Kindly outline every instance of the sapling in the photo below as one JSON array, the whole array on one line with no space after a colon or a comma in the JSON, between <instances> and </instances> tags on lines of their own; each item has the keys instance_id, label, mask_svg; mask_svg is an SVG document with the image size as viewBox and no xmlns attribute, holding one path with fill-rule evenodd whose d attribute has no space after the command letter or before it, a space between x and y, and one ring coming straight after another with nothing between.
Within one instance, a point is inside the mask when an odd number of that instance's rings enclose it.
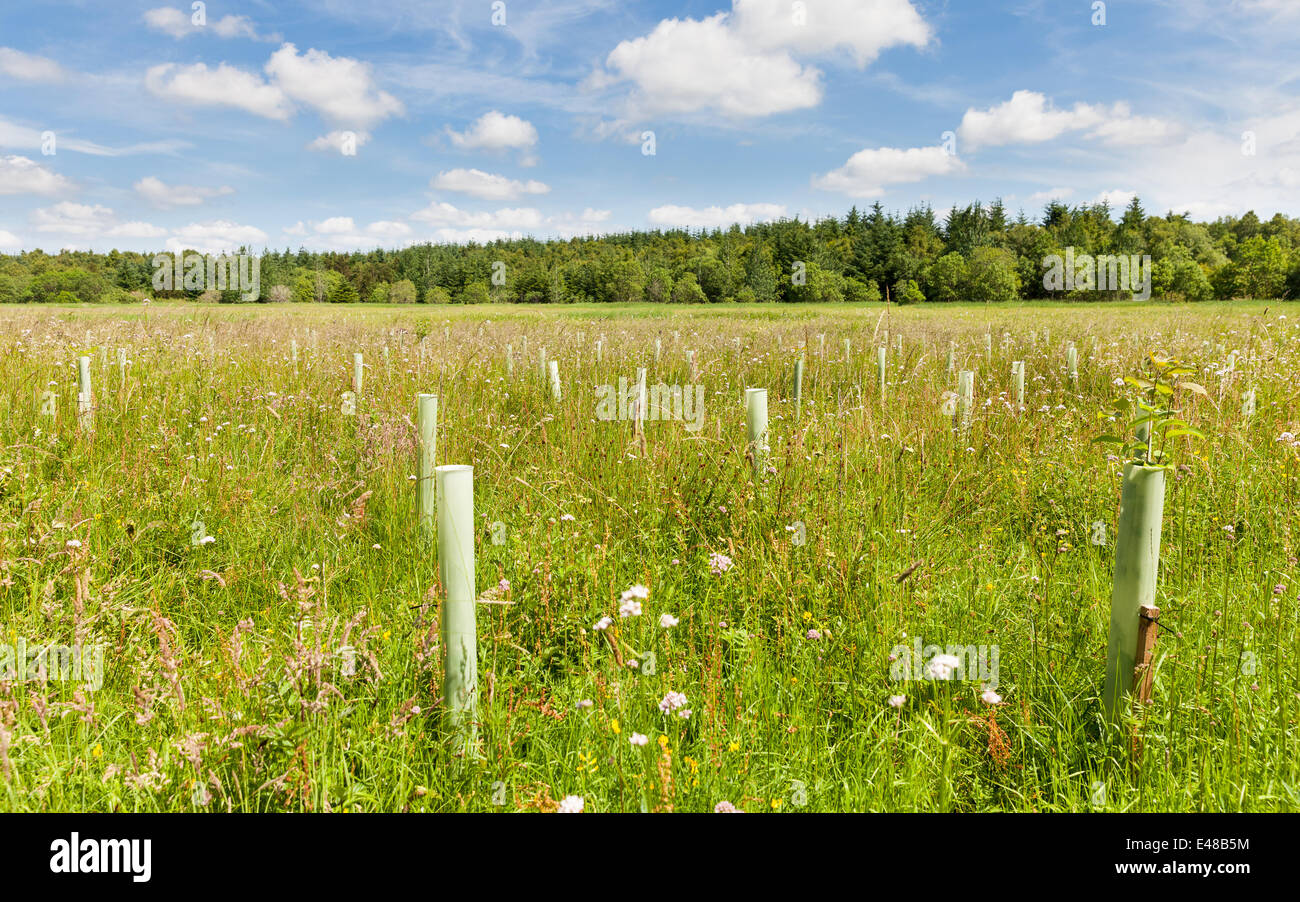
<instances>
[{"instance_id":1,"label":"sapling","mask_svg":"<svg viewBox=\"0 0 1300 902\"><path fill-rule=\"evenodd\" d=\"M1166 475L1173 466L1170 441L1181 436L1203 439L1203 435L1178 418L1171 405L1181 390L1206 395L1204 387L1180 378L1195 371L1172 359L1149 354L1147 360L1153 371L1151 379L1126 377L1124 381L1145 396L1138 399L1120 398L1111 404L1116 419L1127 420L1136 431L1136 440L1107 434L1093 441L1121 446L1124 458L1119 516L1116 534L1111 611L1103 701L1108 714L1113 717L1119 712L1121 699L1133 688L1138 657L1139 620L1142 608L1154 604L1157 582Z\"/></svg>"}]
</instances>

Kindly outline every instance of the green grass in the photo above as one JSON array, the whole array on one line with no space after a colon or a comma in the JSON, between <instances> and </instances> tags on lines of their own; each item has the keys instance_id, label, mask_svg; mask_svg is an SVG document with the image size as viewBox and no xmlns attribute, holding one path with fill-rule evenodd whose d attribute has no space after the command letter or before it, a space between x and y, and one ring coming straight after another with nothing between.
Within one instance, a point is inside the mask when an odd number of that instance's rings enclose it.
<instances>
[{"instance_id":1,"label":"green grass","mask_svg":"<svg viewBox=\"0 0 1300 902\"><path fill-rule=\"evenodd\" d=\"M711 810L722 799L746 810L1274 811L1300 809L1296 498L1300 451L1277 436L1300 431L1300 310L1283 304L1165 306L558 308L292 307L6 308L0 314L0 642L103 644L103 686L94 692L73 681L0 681L0 810L485 811L550 810L566 795L582 796L587 810ZM1089 542L1094 520L1114 538L1119 468L1091 438L1116 428L1099 416L1150 350L1174 353L1196 365L1210 397L1183 399L1185 418L1209 436L1171 449L1185 466L1169 483L1158 595L1162 624L1153 703L1113 727L1100 712L1114 548ZM478 608L480 704L476 755L464 756L439 724L438 565L415 520L415 395L439 394L438 462L475 465L478 592L511 584ZM652 421L641 444L628 423L596 420L594 387L648 366L651 382L691 383L685 350L695 348L707 404L703 430ZM892 681L891 649L923 643L997 646L999 706L983 703L979 681ZM756 480L745 455L744 387L769 388L772 466ZM945 368L950 340L976 380L972 433L961 442L940 407L957 380ZM77 427L76 355L91 356L95 395L93 434ZM340 414L356 350L369 364L354 418ZM559 361L565 400L553 403L535 356L540 346ZM802 420L790 402L792 360L807 342ZM619 618L619 594L636 583L649 588L642 617ZM1011 361L1027 361L1027 410L1010 409ZM875 346L890 332L888 386L882 403L875 386ZM667 691L686 694L690 719L659 712ZM1067 341L1079 346L1080 382L1072 387L1064 374ZM59 397L56 419L41 416L37 394L48 387ZM1242 419L1241 395L1256 388L1256 416ZM730 572L711 573L712 553L733 558ZM196 517L215 542L192 545ZM129 349L125 380L115 362L118 347ZM514 375L506 377L505 344L514 345ZM1236 349L1235 372L1218 372Z\"/></svg>"}]
</instances>

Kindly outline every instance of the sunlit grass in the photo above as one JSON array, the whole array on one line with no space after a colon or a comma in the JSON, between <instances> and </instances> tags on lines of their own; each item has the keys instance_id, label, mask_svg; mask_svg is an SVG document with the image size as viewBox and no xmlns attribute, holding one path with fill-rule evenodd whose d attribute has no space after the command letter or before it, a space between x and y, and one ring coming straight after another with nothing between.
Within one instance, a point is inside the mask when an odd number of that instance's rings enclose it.
<instances>
[{"instance_id":1,"label":"sunlit grass","mask_svg":"<svg viewBox=\"0 0 1300 902\"><path fill-rule=\"evenodd\" d=\"M0 311L0 642L104 644L105 675L97 692L71 681L0 681L0 810L552 810L565 795L582 796L586 810L794 810L1292 810L1300 806L1296 497L1300 447L1278 437L1300 431L1300 316L1287 306L1200 306L599 308L11 308ZM1183 415L1209 438L1184 445L1166 499L1159 596L1163 625L1153 703L1116 729L1100 713L1113 549L1089 541L1096 520L1114 537L1119 468L1091 438L1117 428L1100 416L1150 349L1174 353L1197 367L1210 397L1188 399ZM474 464L478 534L479 755L463 758L439 728L438 566L416 523L416 393L439 394L438 463ZM648 368L650 381L688 385L693 349L706 395L703 429L651 421L641 442L629 423L597 420L595 387ZM999 705L985 703L980 681L892 681L890 652L920 638L925 644L997 646ZM768 388L772 454L757 484L745 452L745 387ZM976 372L972 431L961 441L943 411L949 342L957 342L956 367ZM76 357L90 355L95 397L93 435L76 424ZM368 365L355 417L340 412L358 350ZM638 583L650 589L640 617L620 617L619 594ZM564 402L553 403L537 354L558 359ZM792 368L806 344L802 419L791 404ZM1011 361L1026 361L1026 409L1011 404ZM876 389L875 350L889 332L886 395ZM668 692L684 693L690 718L659 710ZM1066 379L1067 343L1079 347L1079 383ZM39 410L43 390L59 398L53 421ZM1256 414L1242 417L1242 395L1256 389Z\"/></svg>"}]
</instances>

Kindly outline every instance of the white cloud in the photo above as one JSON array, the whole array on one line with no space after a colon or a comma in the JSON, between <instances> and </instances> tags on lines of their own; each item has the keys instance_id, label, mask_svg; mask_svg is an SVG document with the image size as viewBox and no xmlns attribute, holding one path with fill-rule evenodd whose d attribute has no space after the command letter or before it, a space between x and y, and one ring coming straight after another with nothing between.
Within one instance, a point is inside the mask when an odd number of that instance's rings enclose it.
<instances>
[{"instance_id":1,"label":"white cloud","mask_svg":"<svg viewBox=\"0 0 1300 902\"><path fill-rule=\"evenodd\" d=\"M658 206L649 212L648 219L652 224L673 228L721 228L736 224L743 225L758 221L771 221L786 216L786 206L767 203L746 204L738 203L727 207L713 206L702 208L672 205Z\"/></svg>"},{"instance_id":2,"label":"white cloud","mask_svg":"<svg viewBox=\"0 0 1300 902\"><path fill-rule=\"evenodd\" d=\"M1038 143L1054 139L1068 132L1087 131L1087 136L1114 145L1146 144L1162 141L1175 135L1178 130L1174 124L1156 118L1134 116L1128 103L1120 101L1108 108L1103 105L1076 103L1071 109L1056 109L1042 93L1019 89L1006 102L985 110L967 109L958 130L959 137L969 148Z\"/></svg>"},{"instance_id":3,"label":"white cloud","mask_svg":"<svg viewBox=\"0 0 1300 902\"><path fill-rule=\"evenodd\" d=\"M1093 198L1092 204L1106 203L1113 209L1121 209L1127 206L1138 193L1134 191L1118 189L1103 191Z\"/></svg>"},{"instance_id":4,"label":"white cloud","mask_svg":"<svg viewBox=\"0 0 1300 902\"><path fill-rule=\"evenodd\" d=\"M21 249L24 243L14 234L4 230L0 230L0 248L17 248Z\"/></svg>"},{"instance_id":5,"label":"white cloud","mask_svg":"<svg viewBox=\"0 0 1300 902\"><path fill-rule=\"evenodd\" d=\"M211 70L203 63L181 66L174 63L159 64L148 69L145 79L146 88L157 96L183 103L205 106L225 106L237 108L269 119L286 120L292 115L292 104L280 87L265 81L257 74L244 71L223 62Z\"/></svg>"},{"instance_id":6,"label":"white cloud","mask_svg":"<svg viewBox=\"0 0 1300 902\"><path fill-rule=\"evenodd\" d=\"M225 219L206 222L189 224L173 231L166 243L166 249L173 252L189 249L208 254L233 253L242 245L255 250L257 245L266 245L267 234L254 226L240 225Z\"/></svg>"},{"instance_id":7,"label":"white cloud","mask_svg":"<svg viewBox=\"0 0 1300 902\"><path fill-rule=\"evenodd\" d=\"M899 45L926 46L932 30L908 0L807 0L797 5L784 0L734 0L732 10L703 19L663 19L648 35L620 42L607 56L604 66L589 78L586 86L599 90L626 80L634 87L627 106L634 117L714 111L737 120L817 106L821 100L820 71L797 61L792 54L820 56L845 48L861 68L886 48Z\"/></svg>"},{"instance_id":8,"label":"white cloud","mask_svg":"<svg viewBox=\"0 0 1300 902\"><path fill-rule=\"evenodd\" d=\"M523 194L535 195L548 193L551 189L546 184L535 180L524 182L476 169L455 169L441 172L431 180L431 188L467 194L475 197L492 200L512 200Z\"/></svg>"},{"instance_id":9,"label":"white cloud","mask_svg":"<svg viewBox=\"0 0 1300 902\"><path fill-rule=\"evenodd\" d=\"M588 83L596 88L626 79L635 86L628 103L641 116L714 110L732 118L750 118L816 106L821 100L820 72L812 67L804 67L784 51L767 51L752 47L729 27L726 12L704 19L666 19L648 35L619 43L604 61L608 72L598 74Z\"/></svg>"},{"instance_id":10,"label":"white cloud","mask_svg":"<svg viewBox=\"0 0 1300 902\"><path fill-rule=\"evenodd\" d=\"M369 64L348 57L333 57L324 51L311 49L300 55L293 43L285 43L272 56L264 68L277 87L288 97L314 108L329 120L339 125L367 129L390 116L403 114L405 109L399 100L374 86Z\"/></svg>"},{"instance_id":11,"label":"white cloud","mask_svg":"<svg viewBox=\"0 0 1300 902\"><path fill-rule=\"evenodd\" d=\"M161 64L148 69L144 84L155 95L180 102L206 106L231 106L269 119L286 120L293 116L295 100L316 110L329 121L340 126L364 130L390 116L404 114L404 107L395 97L374 87L369 64L345 57L335 57L313 48L300 55L294 44L286 43L273 53L264 68L268 79L222 62L212 70L204 62L185 66L173 63ZM320 149L342 139L337 131L314 141L311 149Z\"/></svg>"},{"instance_id":12,"label":"white cloud","mask_svg":"<svg viewBox=\"0 0 1300 902\"><path fill-rule=\"evenodd\" d=\"M8 47L0 47L0 72L15 78L27 81L46 82L60 82L66 78L67 74L57 62L48 58L25 53Z\"/></svg>"},{"instance_id":13,"label":"white cloud","mask_svg":"<svg viewBox=\"0 0 1300 902\"><path fill-rule=\"evenodd\" d=\"M235 193L231 186L223 186L212 188L184 185L167 185L157 178L149 175L134 184L135 191L151 204L161 209L180 206L196 206L211 198Z\"/></svg>"},{"instance_id":14,"label":"white cloud","mask_svg":"<svg viewBox=\"0 0 1300 902\"><path fill-rule=\"evenodd\" d=\"M464 210L445 202L433 202L427 207L411 215L410 219L433 226L494 231L518 230L540 227L543 223L541 212L534 208L505 208L490 212L473 212Z\"/></svg>"},{"instance_id":15,"label":"white cloud","mask_svg":"<svg viewBox=\"0 0 1300 902\"><path fill-rule=\"evenodd\" d=\"M365 131L336 130L316 138L307 145L308 149L315 151L331 151L350 155L370 141L370 133Z\"/></svg>"},{"instance_id":16,"label":"white cloud","mask_svg":"<svg viewBox=\"0 0 1300 902\"><path fill-rule=\"evenodd\" d=\"M71 202L62 202L51 207L35 209L31 215L32 226L39 232L53 232L70 235L98 235L108 230L114 223L114 215L112 209L99 205L88 205Z\"/></svg>"},{"instance_id":17,"label":"white cloud","mask_svg":"<svg viewBox=\"0 0 1300 902\"><path fill-rule=\"evenodd\" d=\"M223 38L247 37L255 40L259 38L253 23L246 16L228 15L200 26L195 24L192 16L179 9L167 7L160 7L145 11L143 18L148 28L165 33L178 40L207 30Z\"/></svg>"},{"instance_id":18,"label":"white cloud","mask_svg":"<svg viewBox=\"0 0 1300 902\"><path fill-rule=\"evenodd\" d=\"M484 149L493 150L530 148L538 142L538 132L530 122L514 115L506 115L496 110L491 110L478 118L462 134L448 129L449 135L454 145L461 149L470 150Z\"/></svg>"},{"instance_id":19,"label":"white cloud","mask_svg":"<svg viewBox=\"0 0 1300 902\"><path fill-rule=\"evenodd\" d=\"M11 155L6 157L0 157L0 195L27 194L51 195L68 191L73 187L71 182L63 176L48 169L27 157Z\"/></svg>"},{"instance_id":20,"label":"white cloud","mask_svg":"<svg viewBox=\"0 0 1300 902\"><path fill-rule=\"evenodd\" d=\"M313 248L347 251L397 244L410 244L411 227L405 223L394 221L375 221L360 229L353 218L348 216L337 216L306 224L300 221L293 226L282 230L287 235L303 238L302 245Z\"/></svg>"},{"instance_id":21,"label":"white cloud","mask_svg":"<svg viewBox=\"0 0 1300 902\"><path fill-rule=\"evenodd\" d=\"M549 218L548 223L555 233L565 238L603 234L607 234L611 231L608 224L612 211L595 209L588 207L576 216L569 214Z\"/></svg>"},{"instance_id":22,"label":"white cloud","mask_svg":"<svg viewBox=\"0 0 1300 902\"><path fill-rule=\"evenodd\" d=\"M965 166L956 155L947 153L942 147L930 147L899 149L886 147L862 150L856 153L840 168L813 178L812 183L815 188L842 193L852 197L875 197L883 194L888 185L920 181L931 176L951 174L965 170Z\"/></svg>"},{"instance_id":23,"label":"white cloud","mask_svg":"<svg viewBox=\"0 0 1300 902\"><path fill-rule=\"evenodd\" d=\"M841 48L847 48L860 68L876 58L883 49L903 45L924 47L932 37L932 30L909 0L804 0L802 12L789 0L733 0L734 29L748 41L763 49L786 49L805 54L822 54Z\"/></svg>"},{"instance_id":24,"label":"white cloud","mask_svg":"<svg viewBox=\"0 0 1300 902\"><path fill-rule=\"evenodd\" d=\"M112 209L98 204L90 205L71 202L62 202L51 207L34 210L31 216L32 225L37 232L89 238L134 238L151 239L162 238L167 234L166 230L145 222L136 221L119 223Z\"/></svg>"}]
</instances>

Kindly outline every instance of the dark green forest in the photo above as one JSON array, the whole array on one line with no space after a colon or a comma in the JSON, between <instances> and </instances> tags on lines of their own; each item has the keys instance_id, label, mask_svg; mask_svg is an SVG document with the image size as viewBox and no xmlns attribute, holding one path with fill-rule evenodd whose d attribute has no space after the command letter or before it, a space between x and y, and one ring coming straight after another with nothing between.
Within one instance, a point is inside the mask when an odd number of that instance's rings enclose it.
<instances>
[{"instance_id":1,"label":"dark green forest","mask_svg":"<svg viewBox=\"0 0 1300 902\"><path fill-rule=\"evenodd\" d=\"M1035 222L1022 213L1012 219L1001 202L955 207L940 219L930 206L915 207L904 214L887 212L878 203L865 213L854 207L845 217L806 222L795 219L708 231L658 230L559 240L517 239L465 245L418 244L401 249L346 253L240 248L238 253L260 255L259 302L366 303L559 303L898 302L1003 302L1021 299L1090 300L1128 299L1134 292L1099 289L1079 280L1071 290L1049 291L1044 287L1045 261L1052 255L1149 255L1151 296L1171 300L1300 297L1300 220L1278 214L1263 222L1254 212L1200 224L1184 214L1148 215L1136 197L1121 213L1103 203L1075 206L1051 202ZM69 250L53 256L40 251L0 256L0 303L136 303L148 298L244 302L238 290L156 290L153 254L113 251L106 254Z\"/></svg>"}]
</instances>

